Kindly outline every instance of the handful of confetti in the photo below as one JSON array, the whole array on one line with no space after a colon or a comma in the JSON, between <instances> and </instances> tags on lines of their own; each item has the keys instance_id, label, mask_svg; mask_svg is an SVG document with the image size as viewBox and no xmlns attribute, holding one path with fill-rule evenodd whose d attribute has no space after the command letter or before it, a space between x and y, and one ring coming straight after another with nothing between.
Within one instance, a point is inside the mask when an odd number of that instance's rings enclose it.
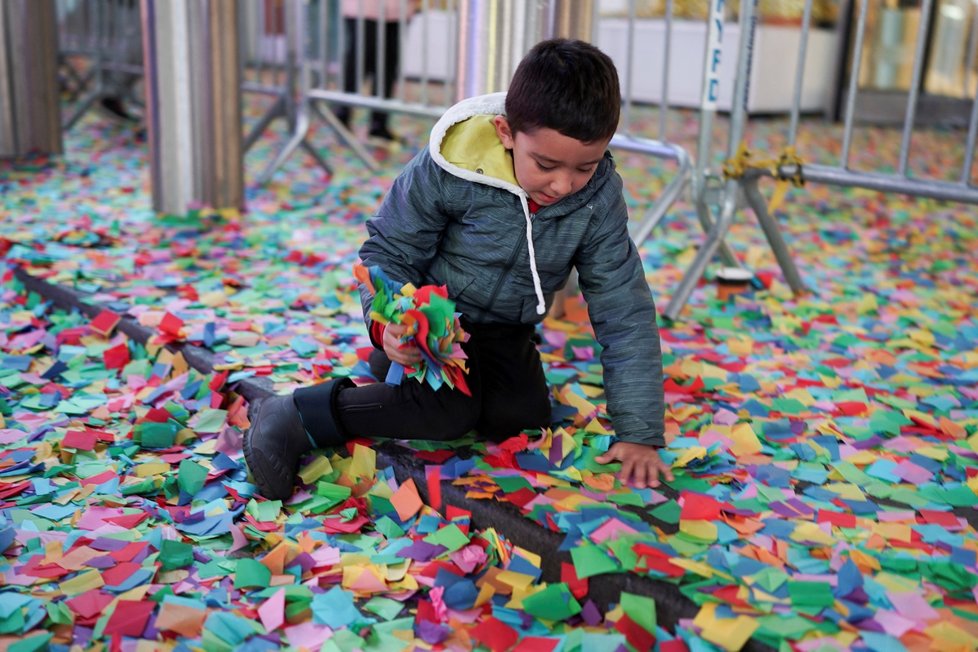
<instances>
[{"instance_id":1,"label":"handful of confetti","mask_svg":"<svg viewBox=\"0 0 978 652\"><path fill-rule=\"evenodd\" d=\"M434 390L446 385L472 396L465 380L466 368L466 356L460 345L469 338L460 325L454 302L447 298L447 289L443 286L426 285L419 288L409 283L399 288L376 266L368 268L358 263L354 267L355 278L373 291L370 318L381 324L395 323L407 326L406 342L414 342L421 354L421 363L408 368L396 362L392 363L385 382L398 386L406 376L421 382L427 382Z\"/></svg>"}]
</instances>

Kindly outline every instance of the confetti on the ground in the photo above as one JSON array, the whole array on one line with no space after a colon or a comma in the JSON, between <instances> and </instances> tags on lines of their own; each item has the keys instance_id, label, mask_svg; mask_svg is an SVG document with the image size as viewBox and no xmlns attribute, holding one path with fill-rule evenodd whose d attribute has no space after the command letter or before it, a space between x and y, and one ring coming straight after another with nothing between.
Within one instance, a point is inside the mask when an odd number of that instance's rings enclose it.
<instances>
[{"instance_id":1,"label":"confetti on the ground","mask_svg":"<svg viewBox=\"0 0 978 652\"><path fill-rule=\"evenodd\" d=\"M408 649L427 646L491 650L736 649L749 643L796 649L974 649L978 644L978 353L978 276L972 253L978 245L978 220L972 208L856 190L812 187L792 190L779 214L811 294L792 298L760 233L743 219L728 238L762 283L750 293L720 302L710 282L699 285L681 322L662 326L668 412L666 457L676 470L676 481L650 490L620 486L611 467L593 461L611 442L601 383L600 354L579 304L571 300L567 318L541 327L541 349L556 406L552 428L500 442L413 443L413 457L426 467L421 480L398 480L362 442L306 460L302 489L286 504L256 499L239 452L248 409L236 386L260 378L280 392L331 376L367 376L356 350L367 345L352 269L366 220L410 151L394 153L381 173L371 176L338 146L333 179L294 156L268 188L250 190L247 213L156 217L149 208L144 144L88 118L68 136L64 160L0 166L0 551L0 636L24 649L86 647L146 639L209 649ZM682 204L640 249L658 302L663 305L696 248L698 224ZM549 559L492 527L479 527L431 486L458 489L471 501L492 501L559 537L560 577L541 577ZM674 588L692 610L668 631L661 625L671 606L627 590L599 609L588 594L622 574ZM624 152L618 158L633 212L639 215L668 177L667 165ZM56 308L15 281L14 268L81 294L99 309L89 317ZM961 148L954 132L923 132L912 167L940 172L939 153ZM899 139L882 130L860 130L859 158L895 160ZM205 375L164 346L171 344L207 348L214 368ZM281 134L269 133L249 155L249 171L271 156ZM839 128L818 124L798 146L813 159L821 157L819 131ZM753 124L751 139L775 142L778 121ZM153 332L144 344L119 332L124 319ZM424 126L405 121L409 142L422 143ZM677 126L677 138L689 135L689 120Z\"/></svg>"}]
</instances>

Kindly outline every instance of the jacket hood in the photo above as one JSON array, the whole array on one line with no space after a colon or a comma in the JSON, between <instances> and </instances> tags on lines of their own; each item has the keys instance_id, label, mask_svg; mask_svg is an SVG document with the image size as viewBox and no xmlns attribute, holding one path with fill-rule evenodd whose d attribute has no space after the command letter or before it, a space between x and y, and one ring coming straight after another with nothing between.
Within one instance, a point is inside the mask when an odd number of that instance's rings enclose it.
<instances>
[{"instance_id":1,"label":"jacket hood","mask_svg":"<svg viewBox=\"0 0 978 652\"><path fill-rule=\"evenodd\" d=\"M500 142L492 121L495 116L505 113L505 92L467 98L451 107L433 127L429 142L429 153L435 163L450 173L465 180L498 188L512 193L519 198L525 219L527 247L532 278L537 301L536 312L542 316L546 311L546 302L536 264L533 236L533 225L526 192L519 186L514 174L512 154Z\"/></svg>"},{"instance_id":2,"label":"jacket hood","mask_svg":"<svg viewBox=\"0 0 978 652\"><path fill-rule=\"evenodd\" d=\"M501 92L466 99L449 108L432 129L429 140L429 152L435 163L452 174L466 180L503 189L523 197L527 196L515 178L511 152L505 148L499 140L492 120L497 115L504 115L506 94Z\"/></svg>"}]
</instances>

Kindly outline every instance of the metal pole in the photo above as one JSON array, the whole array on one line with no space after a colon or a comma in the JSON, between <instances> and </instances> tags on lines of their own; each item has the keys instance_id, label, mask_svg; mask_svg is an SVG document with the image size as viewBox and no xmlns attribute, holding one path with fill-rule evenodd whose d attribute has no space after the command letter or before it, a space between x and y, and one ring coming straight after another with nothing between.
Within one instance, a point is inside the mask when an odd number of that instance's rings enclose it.
<instances>
[{"instance_id":1,"label":"metal pole","mask_svg":"<svg viewBox=\"0 0 978 652\"><path fill-rule=\"evenodd\" d=\"M800 114L800 108L805 72L808 39L810 28L812 5L812 0L805 0L797 63L796 61L795 82L788 135L788 146L795 146Z\"/></svg>"},{"instance_id":2,"label":"metal pole","mask_svg":"<svg viewBox=\"0 0 978 652\"><path fill-rule=\"evenodd\" d=\"M898 172L904 176L909 176L908 169L909 156L917 106L923 73L924 59L926 55L926 43L929 25L930 25L932 0L923 0L921 10L921 21L918 29L911 84L909 92L901 142Z\"/></svg>"},{"instance_id":3,"label":"metal pole","mask_svg":"<svg viewBox=\"0 0 978 652\"><path fill-rule=\"evenodd\" d=\"M147 104L147 131L149 136L153 207L158 213L185 214L193 205L204 205L216 209L244 207L242 122L240 97L241 71L237 30L239 6L235 0L141 0Z\"/></svg>"},{"instance_id":4,"label":"metal pole","mask_svg":"<svg viewBox=\"0 0 978 652\"><path fill-rule=\"evenodd\" d=\"M53 0L0 0L0 158L17 158L31 154L61 154L63 150L57 77L58 56L56 11Z\"/></svg>"},{"instance_id":5,"label":"metal pole","mask_svg":"<svg viewBox=\"0 0 978 652\"><path fill-rule=\"evenodd\" d=\"M724 237L732 224L736 211L736 200L740 185L737 179L728 179L725 184L719 218L713 225L663 313L670 319L675 320L689 299L696 285L703 276L710 261L724 243ZM757 0L747 0L740 5L740 39L733 102L731 110L728 146L728 158L733 157L744 134L747 116L746 106L748 99L756 20L755 16ZM713 98L704 97L703 103L708 105ZM704 95L709 94L709 88L704 85ZM714 1L722 4L722 0Z\"/></svg>"},{"instance_id":6,"label":"metal pole","mask_svg":"<svg viewBox=\"0 0 978 652\"><path fill-rule=\"evenodd\" d=\"M858 0L860 7L857 21L856 36L850 69L850 76L844 115L844 129L842 145L840 155L840 167L848 170L856 103L856 97L859 87L858 81L864 43L869 0Z\"/></svg>"},{"instance_id":7,"label":"metal pole","mask_svg":"<svg viewBox=\"0 0 978 652\"><path fill-rule=\"evenodd\" d=\"M458 13L459 59L455 101L469 97L504 90L523 55L539 40L556 37L573 38L590 41L593 27L594 7L593 0L548 0L546 7L549 20L537 21L535 14L538 10L537 4L532 2L515 3L520 8L514 11L514 3L480 0L461 0Z\"/></svg>"}]
</instances>

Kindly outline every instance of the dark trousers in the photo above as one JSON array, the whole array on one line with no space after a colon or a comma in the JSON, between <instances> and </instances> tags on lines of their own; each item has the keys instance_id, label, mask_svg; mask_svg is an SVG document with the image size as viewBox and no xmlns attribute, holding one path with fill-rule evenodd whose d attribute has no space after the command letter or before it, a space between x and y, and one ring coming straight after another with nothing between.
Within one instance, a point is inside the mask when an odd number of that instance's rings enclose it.
<instances>
[{"instance_id":1,"label":"dark trousers","mask_svg":"<svg viewBox=\"0 0 978 652\"><path fill-rule=\"evenodd\" d=\"M378 20L364 19L363 24L364 41L363 46L363 77L371 79L371 94L376 96L378 92L378 83L383 98L390 98L393 94L393 88L398 73L400 46L399 41L400 31L398 21L384 21L384 28L383 74L381 74L378 58ZM346 38L346 48L344 60L343 91L350 93L359 92L357 74L359 42L357 25L359 18L344 18ZM371 111L370 128L386 127L388 114L378 111ZM348 122L350 108L345 106L337 108L337 116L344 122Z\"/></svg>"},{"instance_id":2,"label":"dark trousers","mask_svg":"<svg viewBox=\"0 0 978 652\"><path fill-rule=\"evenodd\" d=\"M328 444L336 440L333 433L324 431L338 426L345 438L361 436L406 439L448 440L458 438L475 429L485 439L500 440L519 434L522 430L546 427L550 422L550 399L540 357L532 338L533 326L478 326L464 325L471 338L462 346L468 357L469 372L467 379L472 397L444 386L436 391L427 384L405 377L400 385L393 386L382 382L390 363L383 351L375 351L371 361L371 369L380 380L375 383L340 390L331 407L329 383L296 390L294 398L306 429L319 444Z\"/></svg>"}]
</instances>

